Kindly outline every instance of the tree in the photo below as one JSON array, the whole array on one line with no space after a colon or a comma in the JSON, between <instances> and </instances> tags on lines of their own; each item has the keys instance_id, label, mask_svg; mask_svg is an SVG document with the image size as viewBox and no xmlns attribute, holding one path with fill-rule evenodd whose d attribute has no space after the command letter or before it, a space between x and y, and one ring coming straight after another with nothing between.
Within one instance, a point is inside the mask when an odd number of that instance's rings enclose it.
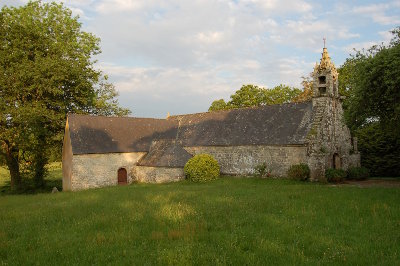
<instances>
[{"instance_id":1,"label":"tree","mask_svg":"<svg viewBox=\"0 0 400 266\"><path fill-rule=\"evenodd\" d=\"M255 85L249 85L251 84L247 85L244 85L232 95L230 96L231 100L226 105L230 107L228 108L240 108L245 107L262 106L263 96L262 88L259 87Z\"/></svg>"},{"instance_id":2,"label":"tree","mask_svg":"<svg viewBox=\"0 0 400 266\"><path fill-rule=\"evenodd\" d=\"M309 101L311 100L313 95L312 84L313 82L310 74L308 77L306 77L302 76L301 78L303 79L301 83L303 87L303 91L297 96L292 99L292 102L304 102Z\"/></svg>"},{"instance_id":3,"label":"tree","mask_svg":"<svg viewBox=\"0 0 400 266\"><path fill-rule=\"evenodd\" d=\"M348 96L344 103L345 116L347 124L352 131L359 139L359 149L361 153L361 163L366 167L370 169L374 175L379 175L383 176L392 175L399 175L400 157L398 153L400 149L400 50L400 27L392 30L393 38L389 45L376 45L366 50L356 51L356 54L350 56L339 70L339 81L341 93Z\"/></svg>"},{"instance_id":4,"label":"tree","mask_svg":"<svg viewBox=\"0 0 400 266\"><path fill-rule=\"evenodd\" d=\"M297 88L293 88L286 85L281 84L271 89L263 89L263 97L262 101L263 105L269 105L278 104L289 103L291 102L299 96L302 92L301 90Z\"/></svg>"},{"instance_id":5,"label":"tree","mask_svg":"<svg viewBox=\"0 0 400 266\"><path fill-rule=\"evenodd\" d=\"M345 88L344 94L348 95L345 105L347 111L346 116L348 123L354 129L366 124L370 121L380 121L380 124L390 130L398 131L400 122L400 55L400 27L392 31L394 36L391 42L388 46L380 45L375 45L365 51L356 51L356 54L347 59L343 66L340 69L340 73L345 75L342 78L339 74L340 82Z\"/></svg>"},{"instance_id":6,"label":"tree","mask_svg":"<svg viewBox=\"0 0 400 266\"><path fill-rule=\"evenodd\" d=\"M221 99L213 101L211 105L208 110L209 111L214 111L223 110L227 109L227 104L224 99Z\"/></svg>"},{"instance_id":7,"label":"tree","mask_svg":"<svg viewBox=\"0 0 400 266\"><path fill-rule=\"evenodd\" d=\"M99 39L92 34L82 31L77 17L73 17L71 11L62 4L32 1L18 8L4 6L0 13L0 152L5 158L11 177L11 187L16 190L21 184L21 174L33 177L37 186L42 186L45 173L45 166L48 160L51 148L60 143L67 113L76 113L118 115L129 114L128 110L119 107L115 98L117 94L113 86L107 80L101 71L95 69L92 57L100 53Z\"/></svg>"},{"instance_id":8,"label":"tree","mask_svg":"<svg viewBox=\"0 0 400 266\"><path fill-rule=\"evenodd\" d=\"M255 85L247 84L249 85L244 85L232 95L230 96L231 100L226 102L222 99L214 101L210 106L209 111L223 110L236 108L253 107L293 102L296 99L300 97L303 92L301 90L281 84L271 89L267 89L259 87Z\"/></svg>"}]
</instances>

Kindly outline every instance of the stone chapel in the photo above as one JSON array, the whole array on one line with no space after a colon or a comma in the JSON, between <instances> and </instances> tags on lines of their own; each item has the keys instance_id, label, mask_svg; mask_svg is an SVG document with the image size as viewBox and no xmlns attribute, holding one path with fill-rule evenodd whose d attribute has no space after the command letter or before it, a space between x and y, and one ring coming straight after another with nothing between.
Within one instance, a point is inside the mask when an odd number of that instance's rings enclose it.
<instances>
[{"instance_id":1,"label":"stone chapel","mask_svg":"<svg viewBox=\"0 0 400 266\"><path fill-rule=\"evenodd\" d=\"M313 97L311 101L300 103L291 103L253 108L247 108L173 116L162 119L127 117L106 117L70 114L67 118L62 154L63 170L63 190L77 190L137 182L169 182L184 179L183 166L193 155L204 153L211 154L220 164L222 174L231 175L247 175L252 174L256 166L265 162L276 177L285 177L288 168L293 164L305 163L309 165L311 172L311 180L324 180L325 168L346 168L360 165L360 155L357 150L357 141L351 137L349 129L344 123L341 99L338 90L338 73L328 54L327 48L323 48L322 58L315 66L313 73Z\"/></svg>"}]
</instances>

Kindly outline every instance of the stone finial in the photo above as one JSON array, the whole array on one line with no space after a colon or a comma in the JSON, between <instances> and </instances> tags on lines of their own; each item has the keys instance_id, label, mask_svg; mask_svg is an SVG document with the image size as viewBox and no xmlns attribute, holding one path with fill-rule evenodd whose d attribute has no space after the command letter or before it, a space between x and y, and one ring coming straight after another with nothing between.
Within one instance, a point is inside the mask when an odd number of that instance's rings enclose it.
<instances>
[{"instance_id":1,"label":"stone finial","mask_svg":"<svg viewBox=\"0 0 400 266\"><path fill-rule=\"evenodd\" d=\"M331 59L328 53L327 48L323 48L322 58L321 59L320 64L320 68L326 69L331 68L335 68L334 64L331 61Z\"/></svg>"},{"instance_id":2,"label":"stone finial","mask_svg":"<svg viewBox=\"0 0 400 266\"><path fill-rule=\"evenodd\" d=\"M317 63L314 69L315 72L323 70L330 70L333 72L337 72L336 68L333 62L332 62L326 47L325 47L323 49L322 57L319 64ZM325 45L325 43L324 42L324 47Z\"/></svg>"}]
</instances>

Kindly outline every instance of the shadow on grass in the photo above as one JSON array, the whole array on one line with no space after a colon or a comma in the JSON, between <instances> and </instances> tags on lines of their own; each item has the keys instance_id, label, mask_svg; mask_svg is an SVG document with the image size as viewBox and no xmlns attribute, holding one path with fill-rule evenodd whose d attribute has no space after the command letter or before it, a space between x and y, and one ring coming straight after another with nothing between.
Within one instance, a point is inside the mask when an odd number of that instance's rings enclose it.
<instances>
[{"instance_id":1,"label":"shadow on grass","mask_svg":"<svg viewBox=\"0 0 400 266\"><path fill-rule=\"evenodd\" d=\"M55 186L60 192L62 189L62 180L61 178L59 179L45 179L44 187L36 188L32 179L24 179L22 182L21 188L15 191L11 190L11 182L9 181L5 181L1 187L0 185L0 197L1 195L22 194L29 194L46 193L50 193Z\"/></svg>"},{"instance_id":2,"label":"shadow on grass","mask_svg":"<svg viewBox=\"0 0 400 266\"><path fill-rule=\"evenodd\" d=\"M62 174L61 165L57 163L57 165L54 163L48 167L48 173L45 178L43 187L36 188L33 179L23 178L21 187L15 191L11 190L11 182L8 174L4 168L2 169L0 177L0 196L4 195L17 194L29 194L46 193L50 193L55 186L60 192L62 189Z\"/></svg>"}]
</instances>

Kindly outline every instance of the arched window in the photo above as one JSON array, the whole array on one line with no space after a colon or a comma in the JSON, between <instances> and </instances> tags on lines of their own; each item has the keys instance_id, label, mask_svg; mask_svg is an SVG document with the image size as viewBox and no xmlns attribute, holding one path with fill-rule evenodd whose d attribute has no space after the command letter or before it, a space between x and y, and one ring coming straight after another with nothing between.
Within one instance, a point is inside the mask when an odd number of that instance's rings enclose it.
<instances>
[{"instance_id":1,"label":"arched window","mask_svg":"<svg viewBox=\"0 0 400 266\"><path fill-rule=\"evenodd\" d=\"M127 172L125 168L122 168L118 169L118 184L121 185L126 185L127 183Z\"/></svg>"}]
</instances>

